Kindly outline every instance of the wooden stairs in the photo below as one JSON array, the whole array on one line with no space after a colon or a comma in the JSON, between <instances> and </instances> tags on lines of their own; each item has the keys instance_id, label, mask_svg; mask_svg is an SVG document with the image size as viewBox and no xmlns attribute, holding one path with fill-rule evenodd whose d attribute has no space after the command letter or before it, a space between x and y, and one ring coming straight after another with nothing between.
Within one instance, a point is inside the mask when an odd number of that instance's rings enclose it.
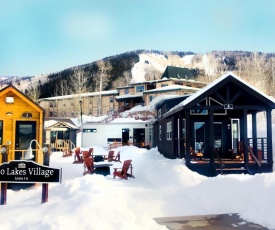
<instances>
[{"instance_id":1,"label":"wooden stairs","mask_svg":"<svg viewBox=\"0 0 275 230\"><path fill-rule=\"evenodd\" d=\"M237 163L225 163L221 164L219 163L215 163L214 165L217 175L221 175L236 174L247 174L251 175L251 174L248 168L247 168L245 163L241 162Z\"/></svg>"}]
</instances>

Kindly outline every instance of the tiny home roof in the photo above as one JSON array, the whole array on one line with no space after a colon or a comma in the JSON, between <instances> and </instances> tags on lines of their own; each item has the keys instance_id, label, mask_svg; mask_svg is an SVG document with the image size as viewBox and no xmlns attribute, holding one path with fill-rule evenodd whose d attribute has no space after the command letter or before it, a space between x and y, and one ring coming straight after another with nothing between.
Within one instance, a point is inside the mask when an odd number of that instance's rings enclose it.
<instances>
[{"instance_id":1,"label":"tiny home roof","mask_svg":"<svg viewBox=\"0 0 275 230\"><path fill-rule=\"evenodd\" d=\"M49 118L45 118L45 128L49 128L54 126L63 125L67 126L68 127L74 129L78 129L78 127L76 125L71 119L67 118L57 118L51 117Z\"/></svg>"},{"instance_id":2,"label":"tiny home roof","mask_svg":"<svg viewBox=\"0 0 275 230\"><path fill-rule=\"evenodd\" d=\"M251 97L247 98L243 98L247 104L252 103L256 100L260 101L263 104L271 108L271 109L275 109L275 101L270 97L266 95L237 76L233 73L232 72L228 72L222 76L190 96L184 100L165 114L165 116L169 116L171 114L179 111L183 109L188 109L195 105L202 100L208 96L215 93L218 90L230 83L234 84L234 90L236 90L236 95L233 96L238 97L240 97L241 92L242 94L247 93L247 95L251 95ZM255 100L251 99L253 97Z\"/></svg>"},{"instance_id":3,"label":"tiny home roof","mask_svg":"<svg viewBox=\"0 0 275 230\"><path fill-rule=\"evenodd\" d=\"M36 110L40 112L44 112L44 110L39 104L35 102L20 91L12 85L9 85L0 90L0 97L7 95L8 97L14 95L18 96L20 99L26 102Z\"/></svg>"}]
</instances>

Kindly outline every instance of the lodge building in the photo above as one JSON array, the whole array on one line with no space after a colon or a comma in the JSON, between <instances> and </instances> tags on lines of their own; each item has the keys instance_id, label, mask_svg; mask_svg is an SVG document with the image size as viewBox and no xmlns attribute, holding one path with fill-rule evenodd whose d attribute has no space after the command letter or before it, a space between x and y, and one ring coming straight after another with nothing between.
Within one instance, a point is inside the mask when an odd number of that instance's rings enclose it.
<instances>
[{"instance_id":1,"label":"lodge building","mask_svg":"<svg viewBox=\"0 0 275 230\"><path fill-rule=\"evenodd\" d=\"M195 81L193 74L186 68L168 66L164 72L160 80L147 81L143 82L133 83L127 86L119 87L117 89L105 91L84 93L80 95L69 95L52 97L39 99L38 103L45 111L45 117L80 117L80 111L84 115L96 116L117 113L127 110L138 105L147 106L156 96L169 94L178 95L184 95L196 92L207 84L204 82Z\"/></svg>"}]
</instances>

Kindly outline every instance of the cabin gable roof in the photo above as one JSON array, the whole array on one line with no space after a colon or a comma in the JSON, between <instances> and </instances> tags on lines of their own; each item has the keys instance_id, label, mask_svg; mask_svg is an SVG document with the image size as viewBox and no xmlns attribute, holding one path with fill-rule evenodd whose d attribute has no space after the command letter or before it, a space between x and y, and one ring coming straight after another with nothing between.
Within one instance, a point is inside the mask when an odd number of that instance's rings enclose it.
<instances>
[{"instance_id":1,"label":"cabin gable roof","mask_svg":"<svg viewBox=\"0 0 275 230\"><path fill-rule=\"evenodd\" d=\"M0 97L5 96L3 95L8 95L12 94L15 95L25 102L30 105L36 110L40 112L44 112L44 109L41 107L39 105L29 98L27 96L17 89L12 85L9 85L7 86L1 90L0 91Z\"/></svg>"},{"instance_id":2,"label":"cabin gable roof","mask_svg":"<svg viewBox=\"0 0 275 230\"><path fill-rule=\"evenodd\" d=\"M189 97L188 97L165 115L168 116L179 111L183 109L190 109L195 106L199 103L206 98L211 98L217 101L223 105L228 104L249 106L250 105L256 105L268 107L275 110L275 101L266 95L244 81L231 72L229 72L217 79Z\"/></svg>"}]
</instances>

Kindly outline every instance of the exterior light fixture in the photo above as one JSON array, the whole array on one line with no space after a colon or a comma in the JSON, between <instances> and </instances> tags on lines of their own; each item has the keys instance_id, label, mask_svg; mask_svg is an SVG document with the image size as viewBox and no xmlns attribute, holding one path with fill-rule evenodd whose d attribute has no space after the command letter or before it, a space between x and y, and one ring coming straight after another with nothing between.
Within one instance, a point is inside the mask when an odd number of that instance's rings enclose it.
<instances>
[{"instance_id":1,"label":"exterior light fixture","mask_svg":"<svg viewBox=\"0 0 275 230\"><path fill-rule=\"evenodd\" d=\"M1 150L2 155L3 154L6 153L7 150L5 146L4 148L2 145Z\"/></svg>"},{"instance_id":2,"label":"exterior light fixture","mask_svg":"<svg viewBox=\"0 0 275 230\"><path fill-rule=\"evenodd\" d=\"M32 152L33 151L31 146L32 142L36 142L37 146L38 144L39 149L43 151L44 153L48 151L48 148L46 147L41 148L43 147L41 147L36 139L32 139L34 140L31 140L29 147L27 150L27 151L24 157L26 160L32 159L34 156Z\"/></svg>"},{"instance_id":3,"label":"exterior light fixture","mask_svg":"<svg viewBox=\"0 0 275 230\"><path fill-rule=\"evenodd\" d=\"M10 116L13 115L13 112L6 112L6 115Z\"/></svg>"}]
</instances>

